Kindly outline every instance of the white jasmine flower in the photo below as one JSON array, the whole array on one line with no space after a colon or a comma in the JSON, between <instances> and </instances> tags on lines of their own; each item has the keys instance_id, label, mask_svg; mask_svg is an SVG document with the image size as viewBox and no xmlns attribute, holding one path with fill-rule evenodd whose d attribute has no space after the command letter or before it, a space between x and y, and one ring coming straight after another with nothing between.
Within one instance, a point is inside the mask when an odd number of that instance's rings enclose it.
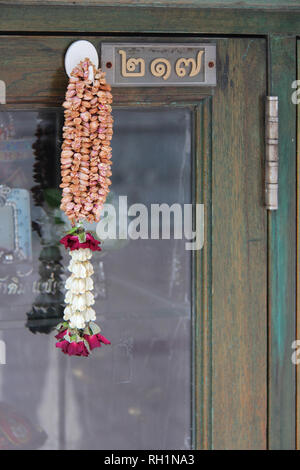
<instances>
[{"instance_id":1,"label":"white jasmine flower","mask_svg":"<svg viewBox=\"0 0 300 470\"><path fill-rule=\"evenodd\" d=\"M82 312L82 313L84 316L86 322L93 321L97 320L96 319L96 314L94 309L90 307L87 307L85 311Z\"/></svg>"},{"instance_id":2,"label":"white jasmine flower","mask_svg":"<svg viewBox=\"0 0 300 470\"><path fill-rule=\"evenodd\" d=\"M66 281L66 287L67 291L65 297L66 306L64 310L64 320L69 321L70 327L73 328L84 329L87 322L96 320L96 313L90 306L95 303L94 296L91 292L93 288L93 279L90 277L93 273L93 266L89 260L92 255L92 251L88 249L78 249L70 252L71 258L68 268L71 274Z\"/></svg>"},{"instance_id":3,"label":"white jasmine flower","mask_svg":"<svg viewBox=\"0 0 300 470\"><path fill-rule=\"evenodd\" d=\"M75 261L72 259L69 264L68 268L70 272L72 272L75 276L80 278L84 278L88 277L92 275L94 271L93 270L92 264L88 261L82 261L84 262L79 261Z\"/></svg>"},{"instance_id":4,"label":"white jasmine flower","mask_svg":"<svg viewBox=\"0 0 300 470\"><path fill-rule=\"evenodd\" d=\"M86 273L87 277L89 277L94 273L93 264L92 266L91 262L87 261L84 264L85 270L86 268Z\"/></svg>"},{"instance_id":5,"label":"white jasmine flower","mask_svg":"<svg viewBox=\"0 0 300 470\"><path fill-rule=\"evenodd\" d=\"M68 305L67 305L64 310L64 317L63 317L65 321L69 320L73 313L73 312L70 306Z\"/></svg>"},{"instance_id":6,"label":"white jasmine flower","mask_svg":"<svg viewBox=\"0 0 300 470\"><path fill-rule=\"evenodd\" d=\"M91 277L87 277L85 280L85 289L86 291L90 291L93 290L94 287L92 278Z\"/></svg>"},{"instance_id":7,"label":"white jasmine flower","mask_svg":"<svg viewBox=\"0 0 300 470\"><path fill-rule=\"evenodd\" d=\"M77 313L73 315L72 316L69 323L71 328L73 328L84 329L85 325L85 320L82 314L81 313Z\"/></svg>"},{"instance_id":8,"label":"white jasmine flower","mask_svg":"<svg viewBox=\"0 0 300 470\"><path fill-rule=\"evenodd\" d=\"M65 283L65 288L68 290L71 288L73 275L69 276L71 277L68 277Z\"/></svg>"},{"instance_id":9,"label":"white jasmine flower","mask_svg":"<svg viewBox=\"0 0 300 470\"><path fill-rule=\"evenodd\" d=\"M84 293L85 293L85 279L79 278L73 278L70 287L70 291L75 294Z\"/></svg>"},{"instance_id":10,"label":"white jasmine flower","mask_svg":"<svg viewBox=\"0 0 300 470\"><path fill-rule=\"evenodd\" d=\"M76 310L81 311L85 310L87 306L86 299L86 295L84 294L80 294L78 295L73 295L72 302L72 309Z\"/></svg>"},{"instance_id":11,"label":"white jasmine flower","mask_svg":"<svg viewBox=\"0 0 300 470\"><path fill-rule=\"evenodd\" d=\"M95 303L94 296L91 292L89 292L89 291L85 293L86 303L87 306L93 305Z\"/></svg>"},{"instance_id":12,"label":"white jasmine flower","mask_svg":"<svg viewBox=\"0 0 300 470\"><path fill-rule=\"evenodd\" d=\"M75 294L84 293L93 289L93 281L91 277L83 278L78 278L73 274L67 279L66 284L66 289L70 290L71 292Z\"/></svg>"},{"instance_id":13,"label":"white jasmine flower","mask_svg":"<svg viewBox=\"0 0 300 470\"><path fill-rule=\"evenodd\" d=\"M68 267L69 271L72 273L77 277L81 278L85 278L86 276L86 270L83 264L83 262L79 262L72 260L71 260Z\"/></svg>"},{"instance_id":14,"label":"white jasmine flower","mask_svg":"<svg viewBox=\"0 0 300 470\"><path fill-rule=\"evenodd\" d=\"M65 297L65 303L70 304L72 303L73 299L73 295L71 291L67 291Z\"/></svg>"}]
</instances>

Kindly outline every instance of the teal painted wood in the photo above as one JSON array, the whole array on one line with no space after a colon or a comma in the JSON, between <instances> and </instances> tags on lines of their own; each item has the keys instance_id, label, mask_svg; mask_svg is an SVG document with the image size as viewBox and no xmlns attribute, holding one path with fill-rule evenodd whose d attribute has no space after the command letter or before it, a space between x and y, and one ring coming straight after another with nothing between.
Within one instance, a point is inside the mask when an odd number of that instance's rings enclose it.
<instances>
[{"instance_id":1,"label":"teal painted wood","mask_svg":"<svg viewBox=\"0 0 300 470\"><path fill-rule=\"evenodd\" d=\"M85 33L89 32L103 34L107 32L120 34L125 33L132 33L145 34L149 33L162 34L241 34L245 35L279 33L299 34L300 28L300 11L273 11L249 9L202 9L196 12L194 8L175 8L171 7L167 8L145 6L141 8L137 6L126 7L96 6L85 7L77 5L44 5L40 6L32 5L1 5L0 26L0 31L13 32L60 32Z\"/></svg>"},{"instance_id":2,"label":"teal painted wood","mask_svg":"<svg viewBox=\"0 0 300 470\"><path fill-rule=\"evenodd\" d=\"M296 281L297 287L296 291L297 313L296 323L297 333L297 338L300 338L300 223L299 225L300 217L300 138L299 140L300 132L300 103L297 106L297 173L297 277ZM296 408L297 412L296 419L296 428L297 450L300 450L300 430L299 426L300 420L300 366L298 365L296 369L296 399L297 403ZM300 41L298 38L297 43L297 79L300 80Z\"/></svg>"},{"instance_id":3,"label":"teal painted wood","mask_svg":"<svg viewBox=\"0 0 300 470\"><path fill-rule=\"evenodd\" d=\"M291 361L291 345L296 336L296 301L295 296L296 290L296 107L291 100L291 84L296 78L296 42L294 38L275 36L270 37L270 87L269 94L279 96L279 153L280 157L279 174L279 205L278 210L269 214L269 449L295 449L295 367Z\"/></svg>"}]
</instances>

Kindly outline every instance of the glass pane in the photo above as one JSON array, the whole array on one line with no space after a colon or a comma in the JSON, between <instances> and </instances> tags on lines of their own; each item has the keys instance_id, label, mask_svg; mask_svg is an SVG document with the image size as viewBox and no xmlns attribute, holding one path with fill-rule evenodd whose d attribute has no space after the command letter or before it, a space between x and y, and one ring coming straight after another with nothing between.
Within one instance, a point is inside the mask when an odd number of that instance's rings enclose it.
<instances>
[{"instance_id":1,"label":"glass pane","mask_svg":"<svg viewBox=\"0 0 300 470\"><path fill-rule=\"evenodd\" d=\"M94 351L89 358L65 357L55 346L53 329L63 314L64 283L69 256L58 243L66 228L66 220L59 209L60 156L61 132L63 118L61 110L0 112L0 357L7 365L0 365L0 448L86 449L188 449L191 445L191 252L185 249L186 239L174 239L171 219L171 239L151 239L151 204L185 204L191 202L191 111L183 108L162 108L158 109L114 109L113 165L112 188L108 201L124 217L128 211L122 206L126 195L128 209L134 204L144 204L148 211L149 239L129 239L104 240L102 252L93 256L97 320L112 345ZM127 226L135 219L132 215L126 222Z\"/></svg>"}]
</instances>

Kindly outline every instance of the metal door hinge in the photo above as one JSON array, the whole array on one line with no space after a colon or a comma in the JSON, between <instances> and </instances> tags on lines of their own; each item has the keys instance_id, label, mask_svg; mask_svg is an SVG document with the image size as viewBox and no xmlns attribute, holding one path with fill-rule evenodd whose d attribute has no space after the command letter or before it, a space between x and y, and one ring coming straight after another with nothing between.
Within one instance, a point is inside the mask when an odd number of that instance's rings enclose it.
<instances>
[{"instance_id":1,"label":"metal door hinge","mask_svg":"<svg viewBox=\"0 0 300 470\"><path fill-rule=\"evenodd\" d=\"M265 125L266 129L265 136L265 151L266 155L265 160L265 205L268 210L278 210L278 169L279 165L278 146L278 96L266 96L265 117Z\"/></svg>"},{"instance_id":2,"label":"metal door hinge","mask_svg":"<svg viewBox=\"0 0 300 470\"><path fill-rule=\"evenodd\" d=\"M6 104L6 86L4 81L2 80L0 80L0 104Z\"/></svg>"}]
</instances>

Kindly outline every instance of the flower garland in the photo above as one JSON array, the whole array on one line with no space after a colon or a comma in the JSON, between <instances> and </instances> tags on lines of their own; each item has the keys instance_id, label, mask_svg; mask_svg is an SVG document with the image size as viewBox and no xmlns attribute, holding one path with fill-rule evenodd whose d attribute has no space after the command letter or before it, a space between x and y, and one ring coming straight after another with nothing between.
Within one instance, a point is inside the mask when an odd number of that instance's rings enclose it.
<instances>
[{"instance_id":1,"label":"flower garland","mask_svg":"<svg viewBox=\"0 0 300 470\"><path fill-rule=\"evenodd\" d=\"M85 220L91 223L99 220L101 210L105 202L111 183L110 179L112 126L113 122L111 111L112 96L110 92L111 88L105 81L105 74L99 69L97 70L89 60L85 59L72 71L66 94L66 100L63 104L65 120L63 130L63 140L61 157L62 195L61 209L65 212L73 227L60 241L69 251L71 258L68 268L71 274L66 281L66 290L64 316L64 321L57 326L58 331L56 347L60 348L67 355L88 356L91 350L104 344L111 344L108 340L100 334L100 327L94 323L96 314L93 308L94 303L91 256L93 251L101 251L100 241L96 240L91 233L86 233L81 223ZM94 80L89 79L91 66L93 68Z\"/></svg>"}]
</instances>

